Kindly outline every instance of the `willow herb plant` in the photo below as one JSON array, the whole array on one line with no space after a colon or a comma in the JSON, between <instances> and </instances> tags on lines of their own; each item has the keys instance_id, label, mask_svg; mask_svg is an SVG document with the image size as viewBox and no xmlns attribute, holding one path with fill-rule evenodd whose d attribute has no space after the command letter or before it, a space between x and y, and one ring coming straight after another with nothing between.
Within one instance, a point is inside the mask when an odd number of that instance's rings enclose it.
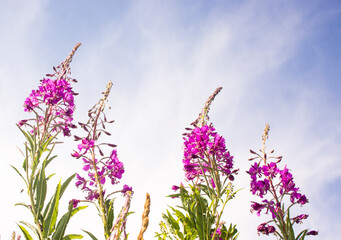
<instances>
[{"instance_id":1,"label":"willow herb plant","mask_svg":"<svg viewBox=\"0 0 341 240\"><path fill-rule=\"evenodd\" d=\"M29 230L33 232L39 240L48 239L56 240L61 239L80 238L83 236L73 234L64 236L67 225L72 216L85 207L81 207L73 209L72 204L69 204L68 212L63 215L57 223L57 221L60 198L75 175L70 176L66 181L58 183L55 193L53 194L47 204L45 204L47 192L48 181L54 174L46 176L46 168L57 156L53 154L56 144L59 143L58 135L62 134L66 137L71 136L70 129L75 128L73 121L73 113L75 109L74 98L76 94L72 89L71 83L77 81L68 76L70 73L70 64L74 54L80 45L78 42L65 61L55 68L53 74L46 74L47 78L41 79L39 88L32 91L30 95L26 99L24 105L24 110L29 113L33 113L34 117L30 119L21 120L17 125L24 136L26 140L24 144L22 171L12 166L24 181L29 201L29 203L21 203L15 204L26 207L31 213L33 217L33 224L21 220L18 225L26 239L31 240L33 238Z\"/></svg>"},{"instance_id":2,"label":"willow herb plant","mask_svg":"<svg viewBox=\"0 0 341 240\"><path fill-rule=\"evenodd\" d=\"M302 222L303 220L308 218L308 214L303 214L293 217L290 216L290 211L294 205L298 205L302 206L308 203L307 197L299 192L299 187L296 186L293 180L293 177L286 165L282 170L278 165L282 160L281 156L277 157L271 156L274 151L273 149L270 154L266 152L266 142L270 128L267 123L262 138L262 148L259 154L252 150L249 151L255 156L249 159L251 161L256 161L251 167L248 173L251 178L250 189L253 194L258 196L263 200L260 202L252 202L251 209L252 212L257 212L258 217L264 209L265 214L271 213L271 219L270 221L260 224L257 229L259 235L261 233L267 235L272 234L276 235L277 239L290 240L302 240L309 235L318 235L318 232L314 230L308 231L308 229L303 230L296 236L294 232L294 225Z\"/></svg>"},{"instance_id":3,"label":"willow herb plant","mask_svg":"<svg viewBox=\"0 0 341 240\"><path fill-rule=\"evenodd\" d=\"M115 144L107 143L100 143L99 138L101 134L112 135L105 130L105 123L112 123L115 121L108 121L104 112L108 96L112 86L111 80L107 85L102 99L90 109L88 113L89 119L86 123L79 123L80 127L86 131L87 135L84 137L75 136L75 141L82 141L77 147L72 156L83 161L83 170L87 173L83 178L82 174L77 174L76 186L86 193L85 200L72 200L75 208L80 201L93 203L96 207L103 223L105 239L109 239L113 240L120 239L127 239L126 227L126 223L129 212L130 203L133 193L132 188L126 185L123 186L123 189L109 193L105 190L105 185L109 180L112 186L118 184L125 170L123 163L119 161ZM116 193L122 193L126 199L123 208L114 223L114 198L111 196ZM110 150L108 155L105 155L102 150L104 146ZM85 231L92 239L97 239L92 233Z\"/></svg>"},{"instance_id":4,"label":"willow herb plant","mask_svg":"<svg viewBox=\"0 0 341 240\"><path fill-rule=\"evenodd\" d=\"M181 199L181 206L171 207L163 216L164 221L160 222L160 233L156 233L157 239L178 239L191 240L198 239L202 240L217 239L236 239L238 235L236 226L231 224L227 227L226 222L222 220L222 215L228 201L232 199L236 193L233 189L232 182L239 169L233 169L233 157L227 149L224 137L218 134L209 119L208 113L212 102L221 89L219 87L208 99L204 107L197 120L191 124L194 128L185 128L190 132L184 133L184 157L183 161L186 180L191 183L187 186L181 185L172 187L172 189L179 192L169 197Z\"/></svg>"}]
</instances>

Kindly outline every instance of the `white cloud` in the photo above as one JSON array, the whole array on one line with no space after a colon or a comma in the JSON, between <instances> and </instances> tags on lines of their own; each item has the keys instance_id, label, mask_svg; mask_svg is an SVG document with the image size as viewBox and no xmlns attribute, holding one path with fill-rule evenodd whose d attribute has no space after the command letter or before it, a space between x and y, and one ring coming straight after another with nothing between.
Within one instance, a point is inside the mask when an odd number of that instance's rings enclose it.
<instances>
[{"instance_id":1,"label":"white cloud","mask_svg":"<svg viewBox=\"0 0 341 240\"><path fill-rule=\"evenodd\" d=\"M128 228L132 238L138 235L145 193L150 192L152 201L150 223L145 239L153 238L163 212L170 201L164 197L171 193L170 186L183 180L181 161L182 151L181 133L197 116L207 97L219 86L224 87L211 107L211 118L219 132L226 137L230 150L235 156L237 166L241 169L235 186L247 188L239 193L228 210L227 220L238 224L241 239L255 239L256 227L260 220L255 216L249 216L249 205L248 176L244 173L248 165L248 148L257 148L264 124L269 121L271 125L270 142L279 154L285 155L284 161L292 168L299 185L309 196L318 194L312 186L319 186L340 176L340 169L335 167L339 153L335 140L340 134L339 128L329 135L318 139L314 134L322 107L327 113L326 104L319 105L312 97L321 92L319 86L306 91L306 78L299 79L301 73L296 74L298 83L286 80L282 75L287 63L295 60L298 48L311 33L306 28L306 12L291 5L278 9L277 5L260 5L255 1L231 7L209 6L186 6L188 13L195 21L188 18L183 8L168 3L140 4L131 5L123 17L102 23L96 35L82 40L83 44L76 55L72 67L74 75L79 81L75 88L80 94L77 101L77 119L85 122L86 112L99 98L108 80L112 80L114 85L110 99L111 110L107 115L116 120L111 129L113 134L112 141L118 144L119 157L125 163L126 172L122 182L132 185L135 191L131 210L136 212L128 221ZM11 112L14 116L9 120L0 120L7 125L14 124L20 114L23 95L38 84L30 75L43 76L44 69L38 71L40 65L45 67L46 63L32 63L35 51L39 51L39 47L32 43L35 37L43 35L46 28L44 24L39 25L39 18L47 14L53 14L52 10L37 2L22 9L33 9L23 15L20 9L3 18L9 23L19 18L14 34L8 27L0 29L11 33L5 44L18 43L23 59L19 74L12 70L13 66L7 64L0 68L2 76L1 84L9 84L6 80L27 76L33 79L15 94L13 103L19 110ZM78 220L71 222L70 229L88 228L100 237L101 231L100 220L94 211L80 213ZM65 177L81 166L76 160L70 159L68 153L60 153L60 157L55 166L57 175ZM12 134L2 129L8 142L1 141L3 149L13 149L6 156L15 155L14 145L20 145L19 133ZM18 209L9 221L1 221L0 232L5 240L15 226L10 222L21 220ZM13 198L3 199L0 205L6 207L22 197L15 188L9 189L6 185L5 190L13 194ZM320 210L311 209L312 227L318 228L321 223L316 220ZM63 152L71 151L75 143L69 140ZM4 175L15 183L18 179L13 173ZM73 190L64 198L75 198ZM328 120L329 126L335 126L337 121ZM75 43L79 41L75 28ZM12 56L8 49L4 56ZM308 163L311 171L304 171ZM320 161L315 156L323 157L324 161ZM15 86L23 84L21 79ZM69 165L68 172L62 171ZM8 95L0 95L2 100ZM2 165L1 170L9 167ZM25 65L24 61L32 61ZM31 37L30 29L34 30ZM330 151L324 151L327 146Z\"/></svg>"}]
</instances>

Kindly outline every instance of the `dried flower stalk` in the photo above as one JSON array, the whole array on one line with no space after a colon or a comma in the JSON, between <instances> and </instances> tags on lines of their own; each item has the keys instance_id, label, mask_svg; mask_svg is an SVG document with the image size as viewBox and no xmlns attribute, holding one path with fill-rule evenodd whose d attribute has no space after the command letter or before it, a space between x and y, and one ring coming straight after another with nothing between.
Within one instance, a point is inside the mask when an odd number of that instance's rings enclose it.
<instances>
[{"instance_id":1,"label":"dried flower stalk","mask_svg":"<svg viewBox=\"0 0 341 240\"><path fill-rule=\"evenodd\" d=\"M67 73L70 74L70 68L69 66L72 61L72 59L74 55L74 54L77 50L81 44L82 43L77 43L68 56L65 60L61 65L62 65L62 70L59 75L59 79L63 79Z\"/></svg>"},{"instance_id":2,"label":"dried flower stalk","mask_svg":"<svg viewBox=\"0 0 341 240\"><path fill-rule=\"evenodd\" d=\"M15 231L13 231L12 235L11 240L20 240L21 239L21 235L18 234L17 237ZM1 235L0 238L1 240Z\"/></svg>"},{"instance_id":3,"label":"dried flower stalk","mask_svg":"<svg viewBox=\"0 0 341 240\"><path fill-rule=\"evenodd\" d=\"M209 113L211 103L212 103L217 95L222 89L222 87L218 87L214 92L207 100L201 112L198 117L192 124L194 126L202 126L206 124L209 120L208 111Z\"/></svg>"},{"instance_id":4,"label":"dried flower stalk","mask_svg":"<svg viewBox=\"0 0 341 240\"><path fill-rule=\"evenodd\" d=\"M137 238L139 240L144 240L143 235L144 233L147 229L149 222L149 216L148 218L150 211L150 197L149 193L146 193L146 198L145 202L144 209L142 216L142 224L141 229Z\"/></svg>"},{"instance_id":5,"label":"dried flower stalk","mask_svg":"<svg viewBox=\"0 0 341 240\"><path fill-rule=\"evenodd\" d=\"M121 235L123 232L123 239L125 240L127 239L126 228L126 223L129 211L131 199L132 197L132 193L133 192L129 191L125 193L126 200L125 204L123 207L116 221L111 230L111 234L108 240L117 240L121 239Z\"/></svg>"}]
</instances>

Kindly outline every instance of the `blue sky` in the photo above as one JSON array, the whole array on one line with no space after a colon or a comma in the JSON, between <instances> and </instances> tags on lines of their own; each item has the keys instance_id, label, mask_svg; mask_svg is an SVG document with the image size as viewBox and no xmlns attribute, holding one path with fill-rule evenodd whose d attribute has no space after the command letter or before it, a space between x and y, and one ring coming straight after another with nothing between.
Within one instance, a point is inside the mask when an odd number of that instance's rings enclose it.
<instances>
[{"instance_id":1,"label":"blue sky","mask_svg":"<svg viewBox=\"0 0 341 240\"><path fill-rule=\"evenodd\" d=\"M341 4L337 1L181 1L94 1L0 1L0 107L2 114L0 120L0 149L2 153L0 164L0 179L2 190L0 228L1 239L7 239L16 227L15 222L22 220L30 221L30 216L23 213L24 209L12 205L26 200L19 177L10 169L9 164L20 166L21 158L17 147L22 148L23 139L14 123L29 116L22 109L23 101L30 91L38 86L40 79L62 61L78 41L82 43L71 66L73 75L78 81L74 88L78 92L76 120L86 122L87 110L97 102L108 81L115 83L109 99L112 108L107 115L117 121L110 127L113 136L109 140L118 145L118 153L126 168L122 182L133 186L135 192L131 209L134 213L128 221L128 229L133 239L137 236L146 192L151 194L151 222L144 238L152 239L161 219L161 214L171 202L165 196L171 193L171 186L183 181L182 160L182 132L196 118L208 96L219 86L224 87L211 108L211 119L219 133L226 137L228 149L235 157L235 164L241 170L235 183L235 188L243 188L227 210L226 221L236 223L240 231L240 239L266 239L257 235L255 230L261 219L249 212L249 202L253 199L248 190L249 179L245 172L248 168L249 148L257 150L260 146L260 139L265 123L271 125L269 147L274 149L293 172L297 184L311 201L307 206L296 211L310 214L304 226L321 231L318 239L336 239L341 225L339 204L340 200L341 169L340 165L341 73ZM77 144L67 139L66 144L57 149L59 157L52 167L57 176L54 180L64 179L83 166L68 155ZM75 217L68 229L74 233L87 228L101 237L101 224L93 208ZM72 198L83 196L73 185L65 196L65 204Z\"/></svg>"}]
</instances>

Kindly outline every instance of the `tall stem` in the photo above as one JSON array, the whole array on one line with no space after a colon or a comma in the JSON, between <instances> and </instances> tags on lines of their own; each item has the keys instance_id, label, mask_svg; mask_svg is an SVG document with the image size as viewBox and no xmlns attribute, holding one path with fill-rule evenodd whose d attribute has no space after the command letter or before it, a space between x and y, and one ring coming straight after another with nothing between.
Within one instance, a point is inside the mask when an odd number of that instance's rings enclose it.
<instances>
[{"instance_id":1,"label":"tall stem","mask_svg":"<svg viewBox=\"0 0 341 240\"><path fill-rule=\"evenodd\" d=\"M104 201L103 190L102 184L101 184L98 173L95 158L95 146L94 146L91 151L92 155L92 160L94 167L96 183L98 187L99 192L99 196L98 201L101 213L100 213L104 227L105 237L107 240L110 236L110 230L108 229L107 216L107 211L106 206ZM92 139L94 140L96 139L96 135L97 123L105 101L101 101L99 106L97 112L95 120L93 124L94 128L93 129L93 134Z\"/></svg>"},{"instance_id":2,"label":"tall stem","mask_svg":"<svg viewBox=\"0 0 341 240\"><path fill-rule=\"evenodd\" d=\"M36 204L34 200L34 194L32 189L34 180L34 177L32 173L30 177L29 170L29 162L27 158L26 163L26 176L28 184L28 193L31 205L31 210L34 218L34 222L36 225L38 230L39 238L43 240L43 236L41 228L42 228L41 224L38 217L36 206ZM33 164L36 154L37 149L33 152L31 152L32 162L31 164ZM35 144L37 144L36 142ZM39 151L39 148L38 149Z\"/></svg>"},{"instance_id":3,"label":"tall stem","mask_svg":"<svg viewBox=\"0 0 341 240\"><path fill-rule=\"evenodd\" d=\"M262 158L264 162L264 165L267 165L267 157L265 149L265 145L266 141L268 138L268 136L270 128L269 124L266 124L263 135L262 136L263 143L262 150L263 156ZM266 177L270 183L271 189L272 194L275 199L276 203L276 207L281 206L281 202L279 200L278 196L277 196L275 188L272 181L271 175L270 175ZM279 210L279 214L280 216L276 219L278 219L283 229L283 234L285 239L288 239L288 237L284 219L284 217L281 207ZM277 213L276 216L277 218Z\"/></svg>"}]
</instances>

